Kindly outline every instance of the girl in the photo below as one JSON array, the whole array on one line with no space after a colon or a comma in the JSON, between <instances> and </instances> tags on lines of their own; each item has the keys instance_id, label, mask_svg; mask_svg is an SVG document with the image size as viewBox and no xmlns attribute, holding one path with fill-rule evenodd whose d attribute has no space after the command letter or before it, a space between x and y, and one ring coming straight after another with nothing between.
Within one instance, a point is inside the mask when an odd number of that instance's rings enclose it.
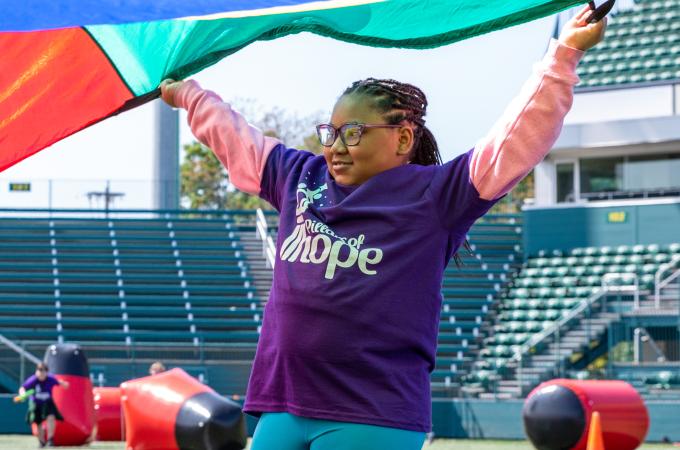
<instances>
[{"instance_id":1,"label":"girl","mask_svg":"<svg viewBox=\"0 0 680 450\"><path fill-rule=\"evenodd\" d=\"M427 431L431 430L430 371L434 368L443 272L473 223L541 161L559 135L563 118L571 106L573 86L579 81L574 71L583 53L602 39L606 23L586 24L587 7L566 25L558 41L553 41L542 63L489 135L468 152L441 166L436 142L424 122L427 102L419 88L391 80L366 79L352 84L337 101L329 123L317 126L318 137L325 148L323 157L286 147L255 129L212 92L202 90L197 83L165 81L161 86L162 96L169 105L188 109L188 120L196 137L211 149L228 169L231 182L243 191L259 195L281 212L273 283L243 410L261 417L253 440L252 449L420 449Z\"/></svg>"},{"instance_id":2,"label":"girl","mask_svg":"<svg viewBox=\"0 0 680 450\"><path fill-rule=\"evenodd\" d=\"M31 396L27 418L30 424L34 423L37 425L39 445L43 448L46 444L49 447L53 446L53 440L55 428L55 420L63 420L63 419L56 406L52 397L52 392L55 386L60 386L66 388L70 387L67 381L58 379L52 375L48 374L48 368L46 364L42 362L37 364L35 374L28 378L22 385L19 390L19 395L22 396L29 390L35 390ZM44 438L41 425L43 421L47 422L47 434Z\"/></svg>"}]
</instances>

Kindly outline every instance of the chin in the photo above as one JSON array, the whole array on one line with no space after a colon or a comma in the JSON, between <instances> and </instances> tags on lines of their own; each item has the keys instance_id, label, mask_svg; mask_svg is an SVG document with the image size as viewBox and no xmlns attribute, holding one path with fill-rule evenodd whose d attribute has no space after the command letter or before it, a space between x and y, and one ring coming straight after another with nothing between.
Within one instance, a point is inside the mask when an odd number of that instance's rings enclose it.
<instances>
[{"instance_id":1,"label":"chin","mask_svg":"<svg viewBox=\"0 0 680 450\"><path fill-rule=\"evenodd\" d=\"M353 177L340 175L341 176L335 176L334 178L337 183L347 186L351 186L359 184L356 181Z\"/></svg>"}]
</instances>

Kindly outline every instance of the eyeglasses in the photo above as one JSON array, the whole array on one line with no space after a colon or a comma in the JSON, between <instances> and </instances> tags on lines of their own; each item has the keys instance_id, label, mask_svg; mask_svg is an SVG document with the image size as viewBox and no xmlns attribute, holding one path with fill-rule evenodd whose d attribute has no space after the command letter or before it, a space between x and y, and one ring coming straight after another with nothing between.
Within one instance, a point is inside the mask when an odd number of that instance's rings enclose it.
<instances>
[{"instance_id":1,"label":"eyeglasses","mask_svg":"<svg viewBox=\"0 0 680 450\"><path fill-rule=\"evenodd\" d=\"M316 128L318 138L322 146L331 147L334 143L339 135L342 142L345 146L355 146L359 144L363 133L365 129L374 128L399 128L403 125L391 124L373 124L347 123L337 128L330 124L319 124Z\"/></svg>"}]
</instances>

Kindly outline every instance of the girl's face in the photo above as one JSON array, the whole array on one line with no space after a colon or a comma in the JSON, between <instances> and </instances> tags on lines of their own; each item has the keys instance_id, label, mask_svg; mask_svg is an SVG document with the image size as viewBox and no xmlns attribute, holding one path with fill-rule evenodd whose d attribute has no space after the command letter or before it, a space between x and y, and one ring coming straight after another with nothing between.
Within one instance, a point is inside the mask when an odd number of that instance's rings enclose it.
<instances>
[{"instance_id":1,"label":"girl's face","mask_svg":"<svg viewBox=\"0 0 680 450\"><path fill-rule=\"evenodd\" d=\"M382 172L407 163L413 140L413 133L410 127L404 126L400 128L372 128L364 129L359 144L352 146L346 146L338 136L331 147L324 147L324 154L330 173L337 182L344 185L360 185L372 177ZM385 120L380 113L371 107L371 101L365 97L354 95L347 95L340 98L334 108L331 118L331 123L336 129L347 123L376 124L386 124Z\"/></svg>"}]
</instances>

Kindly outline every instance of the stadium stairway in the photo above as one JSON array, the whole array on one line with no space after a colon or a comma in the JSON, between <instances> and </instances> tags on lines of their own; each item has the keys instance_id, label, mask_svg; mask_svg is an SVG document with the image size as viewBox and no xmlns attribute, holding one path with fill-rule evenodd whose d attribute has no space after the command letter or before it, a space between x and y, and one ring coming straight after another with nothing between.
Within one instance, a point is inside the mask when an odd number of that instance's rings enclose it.
<instances>
[{"instance_id":1,"label":"stadium stairway","mask_svg":"<svg viewBox=\"0 0 680 450\"><path fill-rule=\"evenodd\" d=\"M662 267L680 268L680 243L667 246L649 245L577 248L568 255L555 254L549 257L542 255L528 259L501 296L497 311L497 322L491 326L473 370L466 378L465 394L483 397L521 397L542 381L564 373L567 369L582 366L606 351L606 333L611 323L621 320L622 315L678 315L678 285L672 285L661 295L661 308L656 308L653 296L656 272ZM638 308L635 307L634 293L637 287L639 293Z\"/></svg>"}]
</instances>

